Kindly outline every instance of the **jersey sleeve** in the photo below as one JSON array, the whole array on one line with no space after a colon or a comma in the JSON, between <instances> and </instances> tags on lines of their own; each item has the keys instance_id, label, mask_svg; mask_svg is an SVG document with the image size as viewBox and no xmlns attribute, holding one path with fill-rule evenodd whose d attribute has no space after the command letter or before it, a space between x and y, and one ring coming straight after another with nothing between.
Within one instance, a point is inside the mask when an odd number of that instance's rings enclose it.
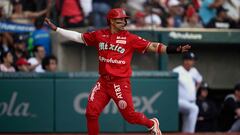
<instances>
[{"instance_id":1,"label":"jersey sleeve","mask_svg":"<svg viewBox=\"0 0 240 135\"><path fill-rule=\"evenodd\" d=\"M143 53L145 52L147 48L150 44L151 42L136 35L133 35L132 38L133 38L131 43L132 47L138 51L138 52Z\"/></svg>"},{"instance_id":2,"label":"jersey sleeve","mask_svg":"<svg viewBox=\"0 0 240 135\"><path fill-rule=\"evenodd\" d=\"M201 74L200 74L196 68L193 68L194 73L193 71L193 77L195 81L195 82L200 83L202 82L203 78Z\"/></svg>"},{"instance_id":3,"label":"jersey sleeve","mask_svg":"<svg viewBox=\"0 0 240 135\"><path fill-rule=\"evenodd\" d=\"M95 31L93 32L87 32L82 34L82 38L84 42L87 46L96 46L98 44L97 41L97 36L95 35L97 35Z\"/></svg>"}]
</instances>

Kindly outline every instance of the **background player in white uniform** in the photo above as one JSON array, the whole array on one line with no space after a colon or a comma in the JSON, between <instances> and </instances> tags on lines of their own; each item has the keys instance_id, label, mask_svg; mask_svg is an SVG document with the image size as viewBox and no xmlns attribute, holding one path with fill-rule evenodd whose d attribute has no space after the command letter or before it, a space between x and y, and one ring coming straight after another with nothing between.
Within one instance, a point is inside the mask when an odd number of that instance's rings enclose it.
<instances>
[{"instance_id":1,"label":"background player in white uniform","mask_svg":"<svg viewBox=\"0 0 240 135\"><path fill-rule=\"evenodd\" d=\"M182 115L183 122L182 125L182 130L183 132L194 133L198 114L199 110L198 107L195 102L196 100L196 92L202 81L202 76L194 66L196 58L195 54L193 52L190 52L183 54L183 64L178 66L172 70L175 72L179 74L178 80L179 82L178 88L179 94L179 100L178 98L179 106L179 110Z\"/></svg>"}]
</instances>

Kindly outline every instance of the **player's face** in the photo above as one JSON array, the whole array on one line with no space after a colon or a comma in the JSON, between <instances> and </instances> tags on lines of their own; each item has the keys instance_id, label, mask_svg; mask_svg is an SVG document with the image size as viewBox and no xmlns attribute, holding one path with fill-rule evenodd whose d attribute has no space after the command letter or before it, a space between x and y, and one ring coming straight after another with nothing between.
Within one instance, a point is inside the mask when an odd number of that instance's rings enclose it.
<instances>
[{"instance_id":1,"label":"player's face","mask_svg":"<svg viewBox=\"0 0 240 135\"><path fill-rule=\"evenodd\" d=\"M112 20L111 24L113 29L120 30L124 30L126 25L126 19L124 18L119 18L115 19L110 19Z\"/></svg>"},{"instance_id":2,"label":"player's face","mask_svg":"<svg viewBox=\"0 0 240 135\"><path fill-rule=\"evenodd\" d=\"M186 68L184 69L190 70L194 65L195 61L192 59L187 59L183 61L183 66Z\"/></svg>"}]
</instances>

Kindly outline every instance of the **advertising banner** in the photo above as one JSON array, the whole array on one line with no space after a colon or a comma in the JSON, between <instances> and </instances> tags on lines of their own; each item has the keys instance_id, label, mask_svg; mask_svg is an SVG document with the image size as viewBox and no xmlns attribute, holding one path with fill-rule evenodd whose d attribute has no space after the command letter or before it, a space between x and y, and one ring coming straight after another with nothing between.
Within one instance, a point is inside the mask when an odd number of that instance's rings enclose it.
<instances>
[{"instance_id":1,"label":"advertising banner","mask_svg":"<svg viewBox=\"0 0 240 135\"><path fill-rule=\"evenodd\" d=\"M133 100L136 111L144 113L147 117L151 118L155 117L159 118L160 122L162 121L161 126L162 131L178 131L178 119L177 88L177 81L176 77L165 77L163 78L159 77L149 78L133 77L131 81L132 83ZM56 80L56 132L87 132L85 113L89 93L93 87L97 79L96 77L94 78L64 78ZM123 118L118 111L118 109L112 100L105 108L100 116L100 124L101 132L126 132L130 131L133 132L146 131L146 128L142 126L132 125L127 123Z\"/></svg>"},{"instance_id":2,"label":"advertising banner","mask_svg":"<svg viewBox=\"0 0 240 135\"><path fill-rule=\"evenodd\" d=\"M62 74L0 74L0 132L87 132L86 119L85 115L88 96L95 84L98 78L97 73L74 74L70 73ZM134 106L137 112L141 112L150 118L155 117L159 118L161 125L161 129L164 131L178 131L178 118L177 95L177 75L166 72L153 72L151 73L143 72L141 73L134 73L131 80ZM119 112L114 102L110 101L108 105L104 109L100 116L99 123L101 132L147 132L146 128L142 126L128 124L123 118Z\"/></svg>"},{"instance_id":3,"label":"advertising banner","mask_svg":"<svg viewBox=\"0 0 240 135\"><path fill-rule=\"evenodd\" d=\"M54 102L53 79L22 79L0 79L0 132L52 132L54 124L53 113L53 105L54 107L53 100Z\"/></svg>"},{"instance_id":4,"label":"advertising banner","mask_svg":"<svg viewBox=\"0 0 240 135\"><path fill-rule=\"evenodd\" d=\"M0 21L0 33L4 32L8 32L21 33L32 32L36 29L35 28L33 25L29 24L19 24L11 22L8 22Z\"/></svg>"}]
</instances>

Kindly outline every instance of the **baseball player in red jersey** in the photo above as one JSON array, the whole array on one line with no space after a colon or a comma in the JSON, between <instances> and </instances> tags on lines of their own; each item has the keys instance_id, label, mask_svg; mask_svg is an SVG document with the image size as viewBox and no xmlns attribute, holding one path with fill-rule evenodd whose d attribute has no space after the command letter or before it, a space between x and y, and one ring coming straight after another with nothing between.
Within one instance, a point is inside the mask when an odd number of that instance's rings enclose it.
<instances>
[{"instance_id":1,"label":"baseball player in red jersey","mask_svg":"<svg viewBox=\"0 0 240 135\"><path fill-rule=\"evenodd\" d=\"M164 53L180 53L188 51L191 47L189 45L177 46L166 46L161 43L151 42L144 39L125 30L125 26L128 24L126 20L128 17L123 9L119 8L115 8L110 10L107 15L107 20L110 28L84 33L80 33L72 31L67 30L57 27L48 20L50 19L45 19L45 21L50 27L53 30L65 37L69 39L80 43L84 43L88 46L95 46L98 52L99 68L99 72L100 76L89 96L87 105L86 114L87 121L88 135L99 135L99 126L98 119L100 114L103 110L105 106L109 103L110 99L113 99L117 106L121 114L125 120L132 124L137 124L145 126L148 128L152 135L161 135L161 132L159 128L159 122L157 118L148 119L143 113L135 112L133 103L132 98L130 79L132 72L131 66L130 66L133 53L135 50L141 53L149 52L153 52L161 54Z\"/></svg>"}]
</instances>

